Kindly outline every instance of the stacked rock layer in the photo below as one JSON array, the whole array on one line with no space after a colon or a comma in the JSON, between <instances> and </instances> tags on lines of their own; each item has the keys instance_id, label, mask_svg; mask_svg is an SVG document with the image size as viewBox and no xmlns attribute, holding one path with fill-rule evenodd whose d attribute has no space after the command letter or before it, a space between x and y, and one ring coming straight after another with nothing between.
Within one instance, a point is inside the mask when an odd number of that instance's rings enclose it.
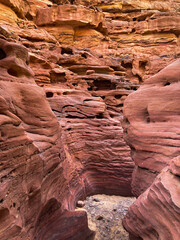
<instances>
[{"instance_id":1,"label":"stacked rock layer","mask_svg":"<svg viewBox=\"0 0 180 240\"><path fill-rule=\"evenodd\" d=\"M5 0L0 0L0 49L1 115L1 175L0 207L2 223L0 239L61 239L87 239L94 234L87 227L86 213L73 212L77 200L92 194L101 193L131 196L131 177L134 166L130 153L130 149L123 139L123 130L121 122L123 115L122 110L124 101L128 95L138 88L142 82L179 57L179 34L180 30L179 21L179 1L142 1L59 0ZM159 152L160 160L153 159L152 169L148 166L141 166L135 160L136 168L133 174L133 193L138 195L150 185L157 174L168 162L171 154L175 154L176 150L171 145L167 153ZM146 182L140 173L146 168ZM136 181L142 180L140 188L136 187ZM178 171L178 164L172 166L174 171ZM148 119L148 112L144 112Z\"/></svg>"}]
</instances>

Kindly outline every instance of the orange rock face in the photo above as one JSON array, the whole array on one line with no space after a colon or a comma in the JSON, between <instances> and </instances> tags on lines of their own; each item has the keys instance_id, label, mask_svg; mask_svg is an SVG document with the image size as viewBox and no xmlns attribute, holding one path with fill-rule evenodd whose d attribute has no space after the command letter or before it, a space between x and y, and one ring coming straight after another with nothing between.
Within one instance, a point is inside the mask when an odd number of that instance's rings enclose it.
<instances>
[{"instance_id":1,"label":"orange rock face","mask_svg":"<svg viewBox=\"0 0 180 240\"><path fill-rule=\"evenodd\" d=\"M97 13L91 9L82 6L72 5L62 5L56 6L58 5L54 5L51 7L43 9L39 9L37 12L36 19L36 23L38 26L49 25L53 25L51 24L58 25L65 25L80 26L84 26L89 24L91 26L97 28L100 23L104 20L102 12L97 12Z\"/></svg>"},{"instance_id":2,"label":"orange rock face","mask_svg":"<svg viewBox=\"0 0 180 240\"><path fill-rule=\"evenodd\" d=\"M149 79L140 87L138 91L128 96L126 100L124 110L125 118L125 131L126 139L131 147L133 160L135 161L136 167L133 176L132 185L132 189L135 195L141 195L130 208L124 220L124 226L130 233L133 240L136 237L140 237L140 239L179 239L180 233L180 226L179 222L180 216L180 206L179 202L180 186L179 181L180 171L179 167L180 163L179 158L179 139L178 135L179 123L179 107L180 100L178 92L179 88L180 73L179 69L180 65L180 60L177 60ZM154 181L154 177L157 173L158 175Z\"/></svg>"}]
</instances>

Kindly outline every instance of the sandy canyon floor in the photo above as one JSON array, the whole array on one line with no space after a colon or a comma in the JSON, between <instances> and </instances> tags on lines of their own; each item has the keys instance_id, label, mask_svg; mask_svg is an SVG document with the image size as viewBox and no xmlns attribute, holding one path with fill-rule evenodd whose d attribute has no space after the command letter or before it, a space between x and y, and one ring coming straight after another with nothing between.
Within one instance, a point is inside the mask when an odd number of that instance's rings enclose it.
<instances>
[{"instance_id":1,"label":"sandy canyon floor","mask_svg":"<svg viewBox=\"0 0 180 240\"><path fill-rule=\"evenodd\" d=\"M87 212L88 216L88 220L89 228L94 231L96 232L95 239L96 240L128 240L128 234L124 229L122 225L122 220L127 211L129 206L135 201L135 198L127 197L116 196L102 195L93 195L95 196L86 197L88 198L84 201L79 201L77 205L78 206L76 210L84 210Z\"/></svg>"}]
</instances>

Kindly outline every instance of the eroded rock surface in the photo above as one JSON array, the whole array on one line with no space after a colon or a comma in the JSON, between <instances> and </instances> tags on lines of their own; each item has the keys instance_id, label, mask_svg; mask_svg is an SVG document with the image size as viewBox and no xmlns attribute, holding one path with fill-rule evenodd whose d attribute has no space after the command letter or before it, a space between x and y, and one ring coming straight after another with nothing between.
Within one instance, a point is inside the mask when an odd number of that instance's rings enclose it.
<instances>
[{"instance_id":1,"label":"eroded rock surface","mask_svg":"<svg viewBox=\"0 0 180 240\"><path fill-rule=\"evenodd\" d=\"M1 150L1 176L0 209L1 227L0 238L4 240L9 239L49 239L49 236L57 235L59 239L66 239L75 235L80 235L85 237L91 235L91 231L87 228L87 218L85 213L69 212L67 206L62 202L68 202L68 196L70 188L68 180L63 174L63 163L65 159L64 147L61 138L61 128L46 99L43 89L37 86L33 79L33 75L31 70L28 66L28 54L27 49L20 45L13 43L8 43L5 39L0 39L0 65L1 77L0 82L1 122L0 126L1 130L1 136L0 140ZM67 226L63 226L59 231L59 224L65 221L65 219L68 219L69 232L65 231ZM51 222L53 226L50 232L46 225ZM79 221L80 229L73 228Z\"/></svg>"},{"instance_id":2,"label":"eroded rock surface","mask_svg":"<svg viewBox=\"0 0 180 240\"><path fill-rule=\"evenodd\" d=\"M127 214L124 220L124 226L131 236L131 240L136 239L155 239L159 238L164 240L173 239L178 240L180 235L180 226L179 222L180 216L180 212L179 197L180 189L179 176L172 173L170 169L166 168L159 174L153 183L135 202L129 209Z\"/></svg>"},{"instance_id":3,"label":"eroded rock surface","mask_svg":"<svg viewBox=\"0 0 180 240\"><path fill-rule=\"evenodd\" d=\"M147 187L144 182L139 180L148 170L147 178L151 179L150 175L153 176L158 173L165 167L170 164L171 159L179 155L179 139L178 135L179 121L179 102L180 100L178 92L179 92L180 60L177 60L149 79L135 92L128 97L124 109L125 118L124 122L125 132L125 138L132 150L132 157L137 167L134 173L133 188L134 193L138 195L146 189Z\"/></svg>"},{"instance_id":4,"label":"eroded rock surface","mask_svg":"<svg viewBox=\"0 0 180 240\"><path fill-rule=\"evenodd\" d=\"M131 177L134 166L130 154L130 149L123 139L123 130L121 124L123 103L127 96L139 87L139 84L179 57L179 1L129 1L71 0L21 0L9 1L1 0L0 5L0 35L10 43L1 41L0 55L2 91L2 115L5 115L5 123L10 122L9 117L13 119L10 130L6 130L7 124L2 123L2 145L5 151L2 159L9 159L2 168L2 179L6 179L9 183L7 193L13 195L5 200L6 192L6 183L2 189L2 200L0 200L3 218L2 235L5 239L17 239L19 235L24 239L36 237L38 239L48 239L52 233L56 235L61 239L73 236L78 239L91 235L87 227L86 214L78 214L73 212L77 200L91 194L99 193L131 195ZM141 173L137 175L142 184L140 190L152 182L157 172L153 170L146 170L146 181L144 181ZM56 222L62 223L67 218L71 223L67 234L64 224L61 229L57 228ZM179 170L179 166L176 158L170 169L175 173ZM77 219L81 230L73 229ZM27 48L29 52L29 58L25 48L11 42L19 43ZM22 171L17 163L22 158ZM8 131L9 138L5 137L4 131ZM137 167L137 173L145 170ZM51 221L53 227L46 229ZM24 184L23 179L27 179L28 184ZM15 192L18 185L19 195ZM167 158L162 163L169 162ZM45 99L46 94L49 104ZM31 208L32 212L26 211ZM79 232L84 233L79 236Z\"/></svg>"},{"instance_id":5,"label":"eroded rock surface","mask_svg":"<svg viewBox=\"0 0 180 240\"><path fill-rule=\"evenodd\" d=\"M138 91L128 96L126 100L124 109L125 119L125 131L126 139L132 150L132 156L136 166L133 176L132 185L132 190L135 195L139 196L135 202L129 209L123 223L125 227L130 233L132 239L162 239L166 240L171 239L179 239L180 235L180 209L179 198L180 194L179 167L180 162L179 158L179 106L180 100L179 96L180 64L180 60L177 60L149 79L140 87ZM158 176L154 179L158 173Z\"/></svg>"},{"instance_id":6,"label":"eroded rock surface","mask_svg":"<svg viewBox=\"0 0 180 240\"><path fill-rule=\"evenodd\" d=\"M77 200L91 194L104 192L111 194L131 195L130 183L133 166L129 153L129 149L122 137L122 128L119 120L122 116L120 108L117 118L112 121L103 99L97 96L93 96L86 91L80 90L73 90L68 86L74 79L68 71L64 72L59 68L54 68L47 63L45 69L51 69L50 73L52 84L44 86L44 90L36 85L32 71L29 67L29 61L44 63L44 59L31 54L29 58L27 49L21 45L4 40L10 36L6 28L2 28L7 35L1 38L0 43L1 94L2 102L1 146L2 153L1 162L1 180L2 184L1 193L1 210L2 224L1 239L39 239L87 239L94 235L88 228L86 212L73 212ZM61 57L67 49L58 47L57 56ZM45 97L49 99L52 108L56 115L52 111ZM81 84L87 86L86 82L80 78ZM113 89L112 93L116 94L119 90ZM97 82L102 81L97 74ZM124 88L125 95L130 90ZM110 90L106 88L105 94ZM61 125L64 129L62 135ZM107 84L112 84L110 79ZM119 84L117 80L115 86ZM117 130L120 137L119 141Z\"/></svg>"}]
</instances>

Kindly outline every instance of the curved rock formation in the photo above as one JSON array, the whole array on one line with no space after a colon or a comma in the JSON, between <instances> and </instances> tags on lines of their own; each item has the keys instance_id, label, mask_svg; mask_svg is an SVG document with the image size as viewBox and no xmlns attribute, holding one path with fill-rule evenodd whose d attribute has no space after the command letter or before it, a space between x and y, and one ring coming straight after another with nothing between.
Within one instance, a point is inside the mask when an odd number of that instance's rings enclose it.
<instances>
[{"instance_id":1,"label":"curved rock formation","mask_svg":"<svg viewBox=\"0 0 180 240\"><path fill-rule=\"evenodd\" d=\"M130 234L132 239L161 239L165 240L174 239L179 239L180 235L180 205L179 201L180 191L180 185L179 178L180 174L179 167L180 163L179 156L179 116L180 111L179 107L180 101L179 95L180 69L180 60L177 60L154 76L149 79L140 87L138 91L128 96L126 100L124 110L125 118L125 134L127 142L131 146L132 154L136 167L133 177L132 184L132 190L137 196L140 195L133 205L131 205L123 222L124 226ZM158 176L154 179L158 173Z\"/></svg>"},{"instance_id":2,"label":"curved rock formation","mask_svg":"<svg viewBox=\"0 0 180 240\"><path fill-rule=\"evenodd\" d=\"M179 12L180 6L178 1L171 1L170 5L168 1L134 1L130 0L126 1L102 1L96 0L92 1L86 0L51 0L45 0L9 1L1 1L0 31L3 31L5 34L18 39L32 51L38 49L38 45L44 45L40 47L40 53L43 52L43 48L49 45L46 43L59 43L63 45L74 47L85 50L90 49L102 56L107 60L111 60L108 66L121 65L124 67L124 76L132 82L140 83L160 70L179 56L179 33L180 29L179 22ZM123 74L115 67L114 67L114 75ZM70 65L64 67L67 69ZM45 61L49 60L45 57Z\"/></svg>"},{"instance_id":3,"label":"curved rock formation","mask_svg":"<svg viewBox=\"0 0 180 240\"><path fill-rule=\"evenodd\" d=\"M122 127L117 119L112 120L107 111L105 104L101 98L92 96L82 91L62 90L61 86L46 88L46 95L43 89L37 86L33 78L33 73L29 66L29 59L27 49L21 45L7 41L0 37L0 69L1 121L0 125L1 133L0 143L1 147L1 165L0 176L1 182L0 203L1 231L0 236L1 240L14 239L72 239L90 239L94 234L88 229L86 213L74 211L77 200L84 198L88 195L99 193L119 194L127 196L131 194L130 184L133 164L129 155L129 150L122 137ZM47 97L56 116L53 113L47 101ZM64 127L63 136L60 124ZM53 74L60 74L54 70ZM55 75L54 79L58 81Z\"/></svg>"},{"instance_id":4,"label":"curved rock formation","mask_svg":"<svg viewBox=\"0 0 180 240\"><path fill-rule=\"evenodd\" d=\"M131 195L131 177L134 166L130 156L130 150L123 138L123 130L121 125L123 104L128 94L137 89L140 83L160 70L166 65L179 57L179 1L173 1L137 1L67 0L14 0L1 0L0 5L0 33L5 40L0 41L0 57L2 116L1 134L2 150L2 187L0 205L2 220L2 230L1 239L17 239L19 235L23 239L48 239L50 235L61 239L84 239L93 234L87 229L86 214L74 212L74 208L77 200L91 194L100 193ZM134 172L134 184L140 180L142 184L139 189L132 188L136 194L144 190L157 174L156 169L146 170L138 167ZM176 156L175 152L170 145L163 163L155 163L159 170L169 161L170 152ZM176 158L171 167L174 172L178 171L179 166ZM69 225L67 233L64 224L68 218ZM27 48L29 52L29 58L25 48L12 42L19 43ZM146 173L146 181L140 172Z\"/></svg>"},{"instance_id":5,"label":"curved rock formation","mask_svg":"<svg viewBox=\"0 0 180 240\"><path fill-rule=\"evenodd\" d=\"M123 222L125 228L131 235L131 240L138 239L157 239L170 240L168 239L178 240L180 235L180 221L179 223L180 215L180 209L179 198L180 190L179 175L174 175L169 168L165 168L157 177L153 183L135 202L129 209L127 214Z\"/></svg>"},{"instance_id":6,"label":"curved rock formation","mask_svg":"<svg viewBox=\"0 0 180 240\"><path fill-rule=\"evenodd\" d=\"M124 109L125 121L124 125L125 129L125 138L131 148L132 157L137 167L133 176L133 191L137 196L149 186L143 181L139 181L139 179L143 179L143 175L146 174L146 176L149 180L144 181L151 183L150 179L153 179L155 175L161 171L164 167L168 165L173 158L179 155L179 139L178 135L179 119L179 109L178 105L180 100L178 92L179 92L180 60L177 60L149 79L135 92L128 97Z\"/></svg>"},{"instance_id":7,"label":"curved rock formation","mask_svg":"<svg viewBox=\"0 0 180 240\"><path fill-rule=\"evenodd\" d=\"M40 237L46 223L49 223L49 219L53 215L56 221L64 222L67 217L69 220L69 227L73 231L66 234L62 228L60 236L66 239L70 236L79 234L85 231L84 236L92 234L87 228L86 213L72 213L65 211L65 206L62 205L68 183L63 174L63 170L64 152L62 142L60 138L61 134L61 130L57 120L50 107L45 97L44 91L35 84L32 72L28 66L28 54L26 48L14 43L8 43L6 40L0 39L0 65L1 77L0 81L1 109L1 125L0 123L1 135L0 141L1 149L1 165L0 176L1 180L0 205L1 230L0 239L34 239L33 235L39 239L48 239L48 234L52 235L55 230ZM80 229L73 230L76 222L80 222ZM57 225L54 222L54 229ZM57 215L54 216L55 211Z\"/></svg>"}]
</instances>

